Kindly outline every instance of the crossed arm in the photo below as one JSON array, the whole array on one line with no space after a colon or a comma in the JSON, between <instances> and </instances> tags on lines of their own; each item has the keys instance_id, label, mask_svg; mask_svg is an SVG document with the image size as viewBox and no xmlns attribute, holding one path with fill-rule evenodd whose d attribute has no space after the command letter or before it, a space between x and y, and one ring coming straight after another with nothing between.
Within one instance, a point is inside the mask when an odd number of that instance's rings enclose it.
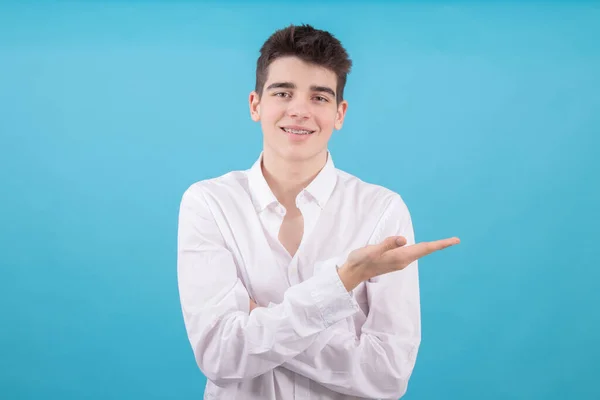
<instances>
[{"instance_id":1,"label":"crossed arm","mask_svg":"<svg viewBox=\"0 0 600 400\"><path fill-rule=\"evenodd\" d=\"M181 301L185 324L198 366L207 378L219 385L254 378L281 365L341 394L375 398L397 398L404 394L413 369L420 340L420 317L417 261L401 271L385 274L365 282L369 309L359 336L335 324L361 311L356 301L345 288L336 270L336 258L315 266L315 276L288 289L281 303L268 308L260 307L250 312L249 294L237 276L234 262L202 196L186 192L182 200L180 212L178 247L178 275ZM406 237L408 245L415 243L409 212L398 196L391 202L371 240L374 244L388 236L399 235Z\"/></svg>"}]
</instances>

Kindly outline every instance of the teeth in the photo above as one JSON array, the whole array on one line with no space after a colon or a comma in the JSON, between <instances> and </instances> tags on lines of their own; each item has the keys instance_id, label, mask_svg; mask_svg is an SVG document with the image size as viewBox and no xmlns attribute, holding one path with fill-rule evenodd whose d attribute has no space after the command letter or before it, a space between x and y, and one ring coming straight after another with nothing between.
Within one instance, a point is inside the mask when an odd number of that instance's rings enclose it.
<instances>
[{"instance_id":1,"label":"teeth","mask_svg":"<svg viewBox=\"0 0 600 400\"><path fill-rule=\"evenodd\" d=\"M311 132L313 131L303 130L297 130L293 129L283 128L283 130L289 133L297 134L301 135L305 135L313 133Z\"/></svg>"}]
</instances>

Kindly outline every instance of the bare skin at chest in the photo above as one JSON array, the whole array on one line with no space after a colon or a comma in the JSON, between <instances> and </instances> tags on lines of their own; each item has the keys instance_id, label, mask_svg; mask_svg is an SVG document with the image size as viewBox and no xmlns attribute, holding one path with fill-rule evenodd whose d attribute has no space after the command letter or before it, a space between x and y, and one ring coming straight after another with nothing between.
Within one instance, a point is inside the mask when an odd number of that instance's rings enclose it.
<instances>
[{"instance_id":1,"label":"bare skin at chest","mask_svg":"<svg viewBox=\"0 0 600 400\"><path fill-rule=\"evenodd\" d=\"M289 209L281 225L278 237L280 241L289 254L293 257L297 251L302 240L304 228L304 222L303 217L299 209L294 207Z\"/></svg>"}]
</instances>

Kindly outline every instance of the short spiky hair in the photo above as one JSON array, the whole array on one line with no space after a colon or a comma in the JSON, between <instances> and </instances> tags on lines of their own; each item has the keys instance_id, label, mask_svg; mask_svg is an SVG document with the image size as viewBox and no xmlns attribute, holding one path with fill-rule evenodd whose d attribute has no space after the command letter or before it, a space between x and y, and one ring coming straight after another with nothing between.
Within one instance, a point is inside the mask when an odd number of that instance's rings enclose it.
<instances>
[{"instance_id":1,"label":"short spiky hair","mask_svg":"<svg viewBox=\"0 0 600 400\"><path fill-rule=\"evenodd\" d=\"M256 84L255 91L261 96L267 77L269 65L279 57L295 56L304 61L330 69L337 75L336 99L339 104L343 99L343 93L347 78L352 66L352 62L340 41L327 31L319 30L307 24L298 26L292 25L274 32L261 47L256 70Z\"/></svg>"}]
</instances>

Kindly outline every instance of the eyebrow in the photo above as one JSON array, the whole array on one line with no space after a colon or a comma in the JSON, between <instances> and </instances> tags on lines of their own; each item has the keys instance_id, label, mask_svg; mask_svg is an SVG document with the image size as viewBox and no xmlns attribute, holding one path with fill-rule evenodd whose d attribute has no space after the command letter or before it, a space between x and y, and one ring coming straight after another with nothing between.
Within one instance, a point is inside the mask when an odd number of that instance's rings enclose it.
<instances>
[{"instance_id":1,"label":"eyebrow","mask_svg":"<svg viewBox=\"0 0 600 400\"><path fill-rule=\"evenodd\" d=\"M276 82L271 84L267 88L267 90L275 89L279 88L284 89L296 89L296 85L291 82ZM327 93L334 97L336 96L334 90L326 86L320 86L312 85L310 88L311 91L316 92L322 92Z\"/></svg>"}]
</instances>

